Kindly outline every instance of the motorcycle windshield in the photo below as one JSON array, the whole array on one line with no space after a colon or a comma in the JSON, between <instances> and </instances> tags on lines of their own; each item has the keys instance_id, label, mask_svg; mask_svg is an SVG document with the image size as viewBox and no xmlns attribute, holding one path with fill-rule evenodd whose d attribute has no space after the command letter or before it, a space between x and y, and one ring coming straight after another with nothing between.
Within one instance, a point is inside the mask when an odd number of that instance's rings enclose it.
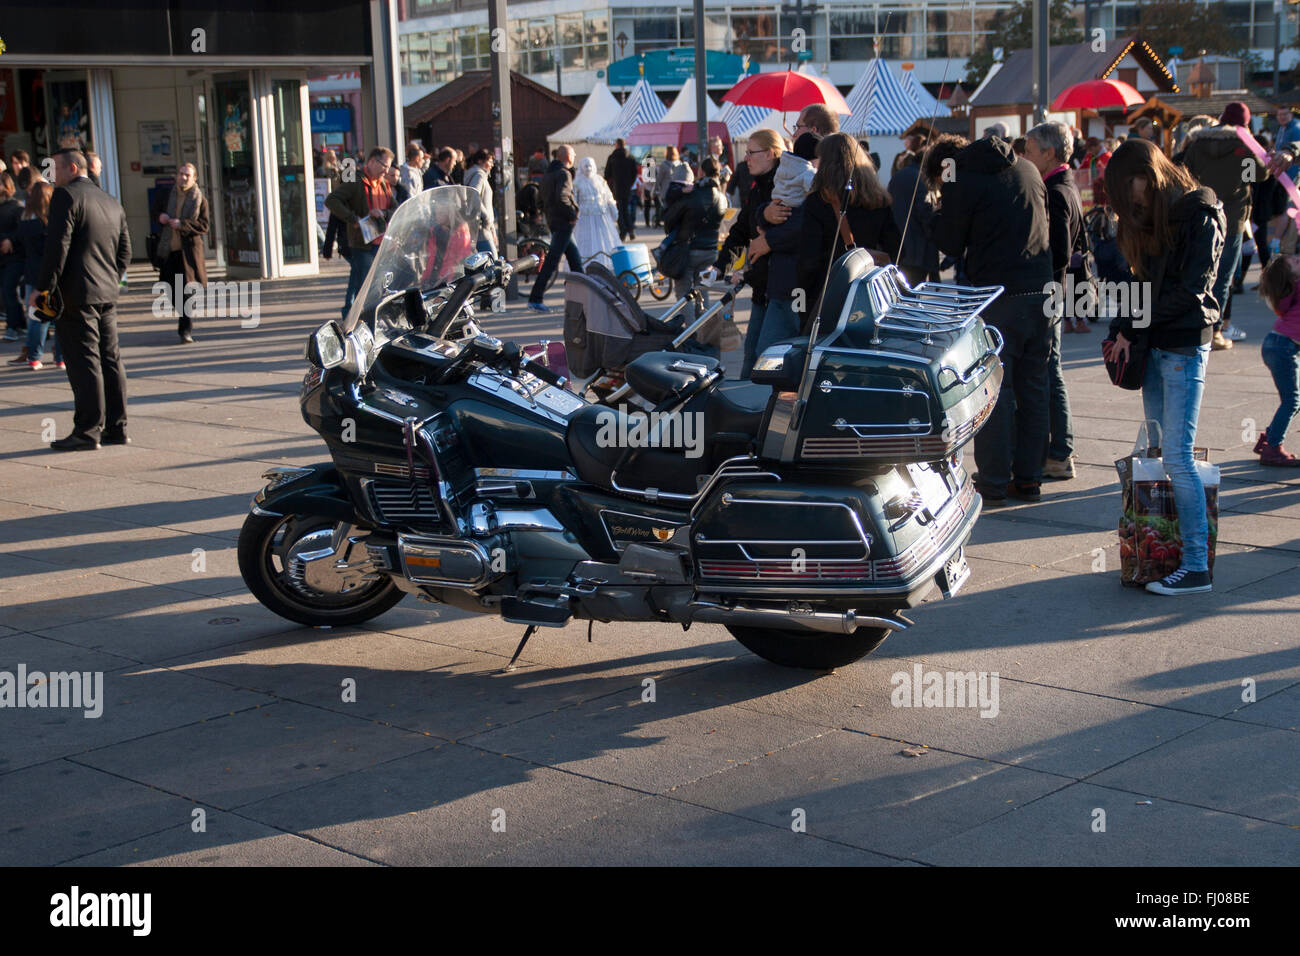
<instances>
[{"instance_id":1,"label":"motorcycle windshield","mask_svg":"<svg viewBox=\"0 0 1300 956\"><path fill-rule=\"evenodd\" d=\"M444 186L424 191L402 203L390 221L378 247L376 257L344 323L344 333L351 332L362 319L373 314L376 306L387 296L412 288L428 290L463 276L463 261L475 252L483 227L483 214L478 192L462 186ZM392 323L389 318L380 314L375 320L382 327ZM375 327L375 333L401 331Z\"/></svg>"}]
</instances>

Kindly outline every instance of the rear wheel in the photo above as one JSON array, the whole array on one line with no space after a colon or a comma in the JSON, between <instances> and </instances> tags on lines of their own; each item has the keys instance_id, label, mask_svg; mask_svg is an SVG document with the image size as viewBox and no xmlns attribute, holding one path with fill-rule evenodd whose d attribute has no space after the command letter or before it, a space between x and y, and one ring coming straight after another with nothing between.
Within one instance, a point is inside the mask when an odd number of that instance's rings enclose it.
<instances>
[{"instance_id":1,"label":"rear wheel","mask_svg":"<svg viewBox=\"0 0 1300 956\"><path fill-rule=\"evenodd\" d=\"M363 567L340 568L331 546L338 524L328 518L304 516L264 516L249 514L242 527L238 543L237 556L242 577L251 592L265 607L282 617L307 626L344 626L365 622L391 609L404 595L386 575L371 573Z\"/></svg>"},{"instance_id":2,"label":"rear wheel","mask_svg":"<svg viewBox=\"0 0 1300 956\"><path fill-rule=\"evenodd\" d=\"M649 284L649 289L653 298L659 301L664 301L672 294L672 280L660 273L657 269L653 274Z\"/></svg>"},{"instance_id":3,"label":"rear wheel","mask_svg":"<svg viewBox=\"0 0 1300 956\"><path fill-rule=\"evenodd\" d=\"M639 299L642 289L642 282L635 272L629 270L625 270L619 273L618 278L627 288L634 299Z\"/></svg>"},{"instance_id":4,"label":"rear wheel","mask_svg":"<svg viewBox=\"0 0 1300 956\"><path fill-rule=\"evenodd\" d=\"M819 670L827 670L852 663L871 653L887 638L890 629L859 627L853 634L833 634L793 629L772 629L729 625L728 630L746 648L764 659L783 666Z\"/></svg>"}]
</instances>

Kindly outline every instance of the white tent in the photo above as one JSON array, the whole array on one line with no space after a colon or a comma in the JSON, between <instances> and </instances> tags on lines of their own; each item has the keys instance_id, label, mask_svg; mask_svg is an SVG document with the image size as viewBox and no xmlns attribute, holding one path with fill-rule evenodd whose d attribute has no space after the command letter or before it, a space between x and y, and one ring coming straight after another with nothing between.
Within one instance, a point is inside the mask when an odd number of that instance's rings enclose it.
<instances>
[{"instance_id":1,"label":"white tent","mask_svg":"<svg viewBox=\"0 0 1300 956\"><path fill-rule=\"evenodd\" d=\"M772 129L785 138L789 138L792 132L786 121L789 114L776 110L770 110L760 121L755 123L743 131L736 139L743 139L759 129Z\"/></svg>"},{"instance_id":2,"label":"white tent","mask_svg":"<svg viewBox=\"0 0 1300 956\"><path fill-rule=\"evenodd\" d=\"M590 136L617 120L622 108L603 80L599 80L596 84L576 117L569 123L546 138L553 143L574 143L586 141Z\"/></svg>"},{"instance_id":3,"label":"white tent","mask_svg":"<svg viewBox=\"0 0 1300 956\"><path fill-rule=\"evenodd\" d=\"M663 117L655 122L695 122L697 118L696 113L696 100L695 77L688 77L676 99ZM707 121L717 121L721 115L722 109L705 93Z\"/></svg>"}]
</instances>

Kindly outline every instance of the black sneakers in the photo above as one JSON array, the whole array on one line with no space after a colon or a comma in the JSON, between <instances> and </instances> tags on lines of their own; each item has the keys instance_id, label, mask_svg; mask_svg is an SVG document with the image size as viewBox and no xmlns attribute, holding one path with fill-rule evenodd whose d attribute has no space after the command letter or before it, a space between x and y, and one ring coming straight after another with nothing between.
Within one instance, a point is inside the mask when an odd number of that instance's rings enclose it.
<instances>
[{"instance_id":1,"label":"black sneakers","mask_svg":"<svg viewBox=\"0 0 1300 956\"><path fill-rule=\"evenodd\" d=\"M1181 568L1160 580L1147 583L1146 590L1153 593L1169 596L1174 596L1212 591L1212 585L1209 571L1191 571Z\"/></svg>"}]
</instances>

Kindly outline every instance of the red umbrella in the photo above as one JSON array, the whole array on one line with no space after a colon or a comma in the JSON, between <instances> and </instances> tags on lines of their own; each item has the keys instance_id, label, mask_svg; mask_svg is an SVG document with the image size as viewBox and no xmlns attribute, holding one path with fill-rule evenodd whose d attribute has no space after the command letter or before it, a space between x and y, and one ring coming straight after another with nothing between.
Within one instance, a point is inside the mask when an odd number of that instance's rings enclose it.
<instances>
[{"instance_id":1,"label":"red umbrella","mask_svg":"<svg viewBox=\"0 0 1300 956\"><path fill-rule=\"evenodd\" d=\"M1092 109L1096 110L1115 109L1125 110L1129 107L1145 103L1147 99L1132 86L1120 80L1105 79L1081 82L1068 87L1059 94L1049 108L1055 112L1073 109Z\"/></svg>"},{"instance_id":2,"label":"red umbrella","mask_svg":"<svg viewBox=\"0 0 1300 956\"><path fill-rule=\"evenodd\" d=\"M821 77L786 70L782 71L751 74L743 79L724 95L723 100L743 105L753 105L788 112L796 112L811 104L825 104L833 112L841 114L851 113L846 101L833 84Z\"/></svg>"}]
</instances>

